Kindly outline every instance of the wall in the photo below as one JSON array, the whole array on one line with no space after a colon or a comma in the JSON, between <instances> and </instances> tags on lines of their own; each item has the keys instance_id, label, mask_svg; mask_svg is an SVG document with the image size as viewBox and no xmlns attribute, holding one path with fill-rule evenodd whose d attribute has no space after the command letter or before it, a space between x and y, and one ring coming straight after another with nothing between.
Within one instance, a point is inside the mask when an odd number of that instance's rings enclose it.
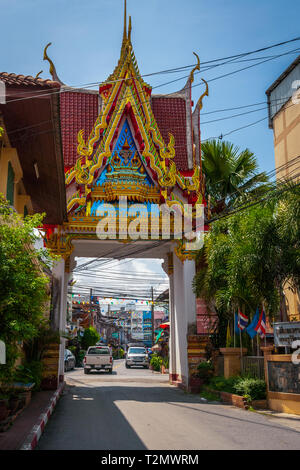
<instances>
[{"instance_id":1,"label":"wall","mask_svg":"<svg viewBox=\"0 0 300 470\"><path fill-rule=\"evenodd\" d=\"M277 171L277 180L286 177L290 178L299 172L299 159L292 161L294 159L300 156L300 104L293 104L291 98L273 119L274 139L275 163L276 168L279 168ZM288 314L290 320L296 321L300 321L300 301L299 296L286 288L285 292L287 303ZM285 168L281 172L279 166L288 164L290 163L289 167Z\"/></svg>"},{"instance_id":2,"label":"wall","mask_svg":"<svg viewBox=\"0 0 300 470\"><path fill-rule=\"evenodd\" d=\"M267 393L268 405L271 410L287 413L297 414L300 415L300 388L299 384L300 378L300 364L297 365L292 363L292 355L272 355L266 357L267 363L267 387L268 391Z\"/></svg>"}]
</instances>

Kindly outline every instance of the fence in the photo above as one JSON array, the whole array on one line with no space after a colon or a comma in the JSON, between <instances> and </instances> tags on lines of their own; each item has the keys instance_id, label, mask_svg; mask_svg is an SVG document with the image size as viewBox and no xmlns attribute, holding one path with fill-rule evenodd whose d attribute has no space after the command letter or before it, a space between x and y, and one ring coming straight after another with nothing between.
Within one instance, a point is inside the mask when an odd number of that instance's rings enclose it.
<instances>
[{"instance_id":1,"label":"fence","mask_svg":"<svg viewBox=\"0 0 300 470\"><path fill-rule=\"evenodd\" d=\"M263 379L265 378L264 369L264 357L260 356L245 356L242 358L241 365L241 370L243 374L249 375L256 378Z\"/></svg>"}]
</instances>

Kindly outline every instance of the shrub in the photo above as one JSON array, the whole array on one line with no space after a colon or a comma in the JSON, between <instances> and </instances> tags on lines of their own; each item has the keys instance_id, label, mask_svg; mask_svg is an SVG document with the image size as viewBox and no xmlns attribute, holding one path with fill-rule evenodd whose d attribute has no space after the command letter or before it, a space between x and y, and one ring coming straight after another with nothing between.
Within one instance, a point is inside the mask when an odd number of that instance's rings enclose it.
<instances>
[{"instance_id":1,"label":"shrub","mask_svg":"<svg viewBox=\"0 0 300 470\"><path fill-rule=\"evenodd\" d=\"M162 363L166 369L169 369L169 357L167 357L169 356L165 357L162 359Z\"/></svg>"},{"instance_id":2,"label":"shrub","mask_svg":"<svg viewBox=\"0 0 300 470\"><path fill-rule=\"evenodd\" d=\"M197 367L198 372L197 375L200 379L201 378L208 380L212 375L214 369L212 364L211 361L202 361L204 362L200 362Z\"/></svg>"},{"instance_id":3,"label":"shrub","mask_svg":"<svg viewBox=\"0 0 300 470\"><path fill-rule=\"evenodd\" d=\"M100 336L97 331L94 327L89 327L84 330L84 333L81 340L81 343L84 349L88 349L88 347L93 346L99 341L100 337Z\"/></svg>"},{"instance_id":4,"label":"shrub","mask_svg":"<svg viewBox=\"0 0 300 470\"><path fill-rule=\"evenodd\" d=\"M161 370L162 358L156 354L153 354L152 358L151 359L150 364L152 367L154 371L159 371Z\"/></svg>"},{"instance_id":5,"label":"shrub","mask_svg":"<svg viewBox=\"0 0 300 470\"><path fill-rule=\"evenodd\" d=\"M249 396L251 400L260 400L266 398L266 386L265 381L260 379L254 378L241 378L234 386L235 393L239 395L245 396Z\"/></svg>"},{"instance_id":6,"label":"shrub","mask_svg":"<svg viewBox=\"0 0 300 470\"><path fill-rule=\"evenodd\" d=\"M34 391L41 389L40 388L42 378L43 364L38 361L33 361L23 364L25 365L20 365L16 368L13 379L17 382L28 383L35 383Z\"/></svg>"},{"instance_id":7,"label":"shrub","mask_svg":"<svg viewBox=\"0 0 300 470\"><path fill-rule=\"evenodd\" d=\"M266 398L266 385L264 380L253 378L236 376L225 379L224 377L213 377L209 382L209 388L218 391L222 391L235 394L246 397L248 401L264 399Z\"/></svg>"},{"instance_id":8,"label":"shrub","mask_svg":"<svg viewBox=\"0 0 300 470\"><path fill-rule=\"evenodd\" d=\"M234 386L237 382L239 379L239 377L231 377L227 379L224 378L226 377L213 377L209 382L209 384L210 388L219 391L224 391L230 393L236 393L234 387Z\"/></svg>"},{"instance_id":9,"label":"shrub","mask_svg":"<svg viewBox=\"0 0 300 470\"><path fill-rule=\"evenodd\" d=\"M123 349L121 348L120 347L119 353L119 357L120 359L124 358L125 353Z\"/></svg>"},{"instance_id":10,"label":"shrub","mask_svg":"<svg viewBox=\"0 0 300 470\"><path fill-rule=\"evenodd\" d=\"M86 351L84 350L80 350L79 354L78 355L78 365L79 367L82 366L83 360L86 354Z\"/></svg>"}]
</instances>

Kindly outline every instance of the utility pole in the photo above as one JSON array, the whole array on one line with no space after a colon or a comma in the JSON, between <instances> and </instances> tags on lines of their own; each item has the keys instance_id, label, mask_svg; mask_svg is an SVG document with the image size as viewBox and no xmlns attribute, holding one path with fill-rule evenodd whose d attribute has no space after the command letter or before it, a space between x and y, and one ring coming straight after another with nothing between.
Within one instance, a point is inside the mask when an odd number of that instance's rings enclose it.
<instances>
[{"instance_id":1,"label":"utility pole","mask_svg":"<svg viewBox=\"0 0 300 470\"><path fill-rule=\"evenodd\" d=\"M151 314L152 330L152 347L154 344L154 300L153 285L151 288L151 301L152 299L151 308Z\"/></svg>"},{"instance_id":2,"label":"utility pole","mask_svg":"<svg viewBox=\"0 0 300 470\"><path fill-rule=\"evenodd\" d=\"M91 326L92 312L91 308L92 296L92 288L90 288L90 293L89 302L90 306L89 304L90 309L89 316L89 327Z\"/></svg>"}]
</instances>

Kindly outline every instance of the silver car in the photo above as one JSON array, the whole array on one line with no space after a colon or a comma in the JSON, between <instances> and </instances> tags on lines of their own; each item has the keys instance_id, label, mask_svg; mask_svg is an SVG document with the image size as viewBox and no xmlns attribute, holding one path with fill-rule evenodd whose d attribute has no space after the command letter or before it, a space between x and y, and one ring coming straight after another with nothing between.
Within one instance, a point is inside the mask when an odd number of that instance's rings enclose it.
<instances>
[{"instance_id":1,"label":"silver car","mask_svg":"<svg viewBox=\"0 0 300 470\"><path fill-rule=\"evenodd\" d=\"M148 356L146 348L142 347L129 347L128 352L127 350L126 358L125 362L126 368L130 368L134 366L143 366L143 367L148 369L149 367L149 356Z\"/></svg>"}]
</instances>

